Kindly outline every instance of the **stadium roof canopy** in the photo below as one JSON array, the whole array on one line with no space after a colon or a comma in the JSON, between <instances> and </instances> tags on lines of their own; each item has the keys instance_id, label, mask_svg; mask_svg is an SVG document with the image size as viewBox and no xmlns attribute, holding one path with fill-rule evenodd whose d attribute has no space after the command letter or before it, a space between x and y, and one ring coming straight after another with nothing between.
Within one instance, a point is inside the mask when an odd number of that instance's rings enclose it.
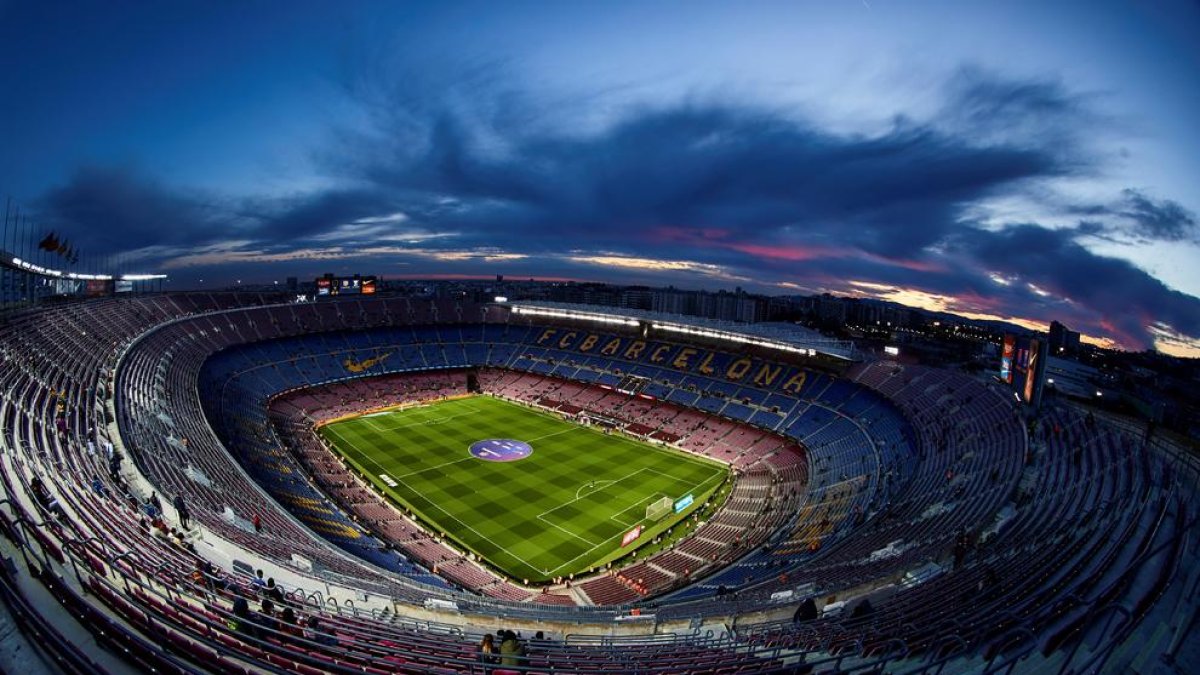
<instances>
[{"instance_id":1,"label":"stadium roof canopy","mask_svg":"<svg viewBox=\"0 0 1200 675\"><path fill-rule=\"evenodd\" d=\"M597 321L603 323L633 326L648 324L652 329L774 349L800 354L816 355L821 354L845 360L858 360L854 344L849 341L832 339L818 332L796 324L779 322L746 323L643 310L571 303L528 301L515 301L506 303L517 314Z\"/></svg>"},{"instance_id":2,"label":"stadium roof canopy","mask_svg":"<svg viewBox=\"0 0 1200 675\"><path fill-rule=\"evenodd\" d=\"M54 278L60 278L76 280L110 280L117 279L129 281L141 281L167 279L166 275L160 274L120 274L122 275L80 273L60 270L43 266L16 256L6 251L0 251L0 265L33 274Z\"/></svg>"}]
</instances>

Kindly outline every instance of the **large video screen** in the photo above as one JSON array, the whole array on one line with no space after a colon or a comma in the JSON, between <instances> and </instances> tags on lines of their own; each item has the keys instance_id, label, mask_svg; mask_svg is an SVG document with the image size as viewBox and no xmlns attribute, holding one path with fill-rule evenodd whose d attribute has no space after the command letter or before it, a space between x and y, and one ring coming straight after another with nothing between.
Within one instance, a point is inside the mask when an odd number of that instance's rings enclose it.
<instances>
[{"instance_id":1,"label":"large video screen","mask_svg":"<svg viewBox=\"0 0 1200 675\"><path fill-rule=\"evenodd\" d=\"M1005 334L999 374L1001 381L1009 384L1022 402L1036 406L1040 404L1045 374L1045 345L1042 339L1034 337L1019 337L1012 334Z\"/></svg>"},{"instance_id":2,"label":"large video screen","mask_svg":"<svg viewBox=\"0 0 1200 675\"><path fill-rule=\"evenodd\" d=\"M1041 340L1031 340L1029 345L1026 357L1025 380L1023 391L1023 400L1027 403L1033 403L1035 399L1036 390L1040 388L1038 373L1040 357Z\"/></svg>"},{"instance_id":3,"label":"large video screen","mask_svg":"<svg viewBox=\"0 0 1200 675\"><path fill-rule=\"evenodd\" d=\"M320 297L324 296L374 294L377 290L377 277L356 275L343 277L337 277L328 274L316 279L316 295Z\"/></svg>"},{"instance_id":4,"label":"large video screen","mask_svg":"<svg viewBox=\"0 0 1200 675\"><path fill-rule=\"evenodd\" d=\"M1000 370L1000 378L1005 382L1011 384L1013 381L1013 360L1015 349L1015 336L1007 333L1004 337Z\"/></svg>"}]
</instances>

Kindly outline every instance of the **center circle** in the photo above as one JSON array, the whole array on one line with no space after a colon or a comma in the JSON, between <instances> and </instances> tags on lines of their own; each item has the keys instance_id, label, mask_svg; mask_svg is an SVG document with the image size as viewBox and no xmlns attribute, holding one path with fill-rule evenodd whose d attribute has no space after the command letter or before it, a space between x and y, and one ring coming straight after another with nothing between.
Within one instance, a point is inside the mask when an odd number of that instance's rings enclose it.
<instances>
[{"instance_id":1,"label":"center circle","mask_svg":"<svg viewBox=\"0 0 1200 675\"><path fill-rule=\"evenodd\" d=\"M530 444L525 442L511 439L488 439L474 442L468 450L472 456L481 460L499 462L509 462L523 459L531 455L533 450Z\"/></svg>"}]
</instances>

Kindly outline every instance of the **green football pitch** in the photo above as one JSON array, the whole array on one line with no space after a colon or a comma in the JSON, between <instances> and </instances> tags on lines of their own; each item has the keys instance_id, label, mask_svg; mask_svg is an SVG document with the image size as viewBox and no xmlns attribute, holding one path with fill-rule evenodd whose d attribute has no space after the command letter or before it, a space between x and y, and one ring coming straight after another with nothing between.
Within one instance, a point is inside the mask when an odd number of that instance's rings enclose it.
<instances>
[{"instance_id":1,"label":"green football pitch","mask_svg":"<svg viewBox=\"0 0 1200 675\"><path fill-rule=\"evenodd\" d=\"M323 426L319 432L353 465L396 502L409 508L433 529L441 532L512 578L538 582L589 570L628 552L697 509L728 475L728 468L720 463L597 430L533 409L491 397L475 396L353 418ZM676 500L691 494L693 506L657 522L646 521L646 506L665 497ZM623 548L622 537L641 524L643 536ZM533 451L523 458L513 459L527 449Z\"/></svg>"}]
</instances>

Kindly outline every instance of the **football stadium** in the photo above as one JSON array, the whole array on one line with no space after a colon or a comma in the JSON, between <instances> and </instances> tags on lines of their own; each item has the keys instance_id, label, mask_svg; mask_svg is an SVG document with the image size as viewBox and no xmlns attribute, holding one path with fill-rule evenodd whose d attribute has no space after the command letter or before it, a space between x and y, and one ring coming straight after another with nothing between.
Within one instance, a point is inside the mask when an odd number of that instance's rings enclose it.
<instances>
[{"instance_id":1,"label":"football stadium","mask_svg":"<svg viewBox=\"0 0 1200 675\"><path fill-rule=\"evenodd\" d=\"M0 199L0 673L44 674L905 675L1176 675L1200 672L1200 224L1199 70L1194 3L907 3L542 2L40 3L0 1Z\"/></svg>"},{"instance_id":2,"label":"football stadium","mask_svg":"<svg viewBox=\"0 0 1200 675\"><path fill-rule=\"evenodd\" d=\"M7 500L0 522L19 569L81 623L108 652L144 669L366 672L471 670L480 634L503 627L545 636L515 670L534 672L926 672L948 668L994 673L1029 664L1099 664L1131 657L1146 639L1168 649L1173 618L1192 601L1196 457L1169 439L1065 405L1046 406L1032 421L997 380L859 355L849 344L770 325L718 326L708 321L549 303L469 303L354 294L304 303L254 293L150 294L37 309L5 328L4 481ZM282 606L318 619L330 639L237 629L236 599L265 593L261 569ZM98 667L86 650L69 644L49 618L30 615L80 669ZM152 517L180 525L179 503L192 523L172 536L152 534Z\"/></svg>"}]
</instances>

